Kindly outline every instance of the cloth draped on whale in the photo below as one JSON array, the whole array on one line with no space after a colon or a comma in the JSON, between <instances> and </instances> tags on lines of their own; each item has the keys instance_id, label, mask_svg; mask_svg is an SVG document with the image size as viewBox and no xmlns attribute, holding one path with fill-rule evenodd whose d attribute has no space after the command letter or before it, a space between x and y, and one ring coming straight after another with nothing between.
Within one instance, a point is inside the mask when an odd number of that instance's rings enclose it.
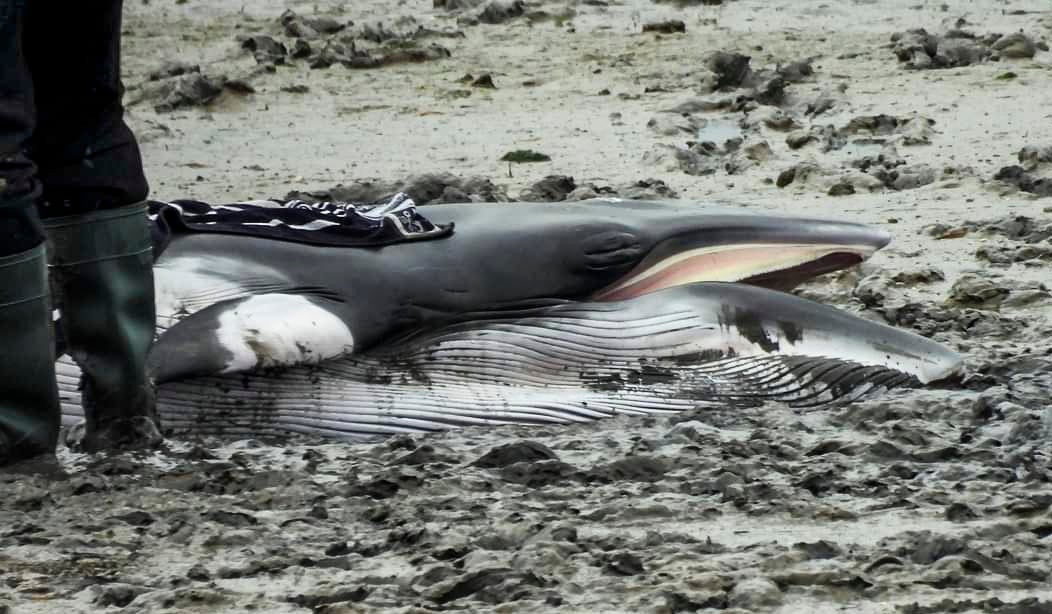
<instances>
[{"instance_id":1,"label":"cloth draped on whale","mask_svg":"<svg viewBox=\"0 0 1052 614\"><path fill-rule=\"evenodd\" d=\"M374 247L415 240L424 240L448 237L455 231L452 223L436 225L420 214L413 200L403 193L397 193L386 201L375 203L315 202L297 200L258 200L216 205L193 200L149 201L148 206L155 258L159 258L175 235L197 232L246 235L318 245L340 247Z\"/></svg>"},{"instance_id":2,"label":"cloth draped on whale","mask_svg":"<svg viewBox=\"0 0 1052 614\"><path fill-rule=\"evenodd\" d=\"M932 340L780 291L820 274L845 268L864 260L891 240L883 231L852 223L765 215L692 203L599 200L574 203L444 204L424 207L429 240L335 247L239 232L175 232L155 264L159 337L150 359L163 427L170 432L255 436L307 433L342 438L440 430L471 425L573 423L616 415L674 412L715 403L752 403L773 400L804 407L843 403L901 386L923 385L946 377L960 369L961 356ZM80 420L77 366L64 356L58 364L65 423Z\"/></svg>"}]
</instances>

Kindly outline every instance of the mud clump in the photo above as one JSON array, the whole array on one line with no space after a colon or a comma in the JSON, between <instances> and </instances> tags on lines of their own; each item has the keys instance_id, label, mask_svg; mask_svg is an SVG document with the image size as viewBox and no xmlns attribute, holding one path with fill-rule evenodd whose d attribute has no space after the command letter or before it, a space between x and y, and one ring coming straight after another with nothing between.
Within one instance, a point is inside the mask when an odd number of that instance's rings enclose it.
<instances>
[{"instance_id":1,"label":"mud clump","mask_svg":"<svg viewBox=\"0 0 1052 614\"><path fill-rule=\"evenodd\" d=\"M650 178L627 183L617 186L599 184L592 182L580 185L566 196L566 200L585 200L595 198L620 198L632 200L657 200L678 198L678 193L661 180Z\"/></svg>"},{"instance_id":2,"label":"mud clump","mask_svg":"<svg viewBox=\"0 0 1052 614\"><path fill-rule=\"evenodd\" d=\"M238 95L253 93L255 89L244 80L230 79L224 76L209 76L196 71L178 69L174 76L161 76L157 79L146 83L132 96L129 105L152 102L154 110L159 113L163 113L186 108L205 106L215 101L226 91Z\"/></svg>"},{"instance_id":3,"label":"mud clump","mask_svg":"<svg viewBox=\"0 0 1052 614\"><path fill-rule=\"evenodd\" d=\"M703 81L710 92L728 92L742 89L733 98L718 100L701 100L698 108L692 109L692 112L722 109L740 111L755 105L781 106L789 101L788 85L803 82L815 74L811 59L794 61L771 68L752 69L750 56L737 52L717 51L706 57L705 66L709 73Z\"/></svg>"},{"instance_id":4,"label":"mud clump","mask_svg":"<svg viewBox=\"0 0 1052 614\"><path fill-rule=\"evenodd\" d=\"M551 202L564 200L578 187L572 177L563 175L550 175L528 187L518 195L518 200L530 202Z\"/></svg>"},{"instance_id":5,"label":"mud clump","mask_svg":"<svg viewBox=\"0 0 1052 614\"><path fill-rule=\"evenodd\" d=\"M287 47L282 43L271 36L263 35L254 35L246 38L241 44L242 48L252 53L257 63L264 64L284 64L288 53Z\"/></svg>"},{"instance_id":6,"label":"mud clump","mask_svg":"<svg viewBox=\"0 0 1052 614\"><path fill-rule=\"evenodd\" d=\"M357 181L350 184L340 184L328 189L287 192L285 200L335 201L366 204L385 202L398 193L405 193L418 205L462 202L497 203L511 200L505 189L486 177L461 177L446 172L410 176L398 181ZM644 179L617 185L608 185L591 182L579 186L571 176L551 175L537 182L518 195L519 200L532 200L536 202L550 202L596 198L618 198L635 200L674 199L678 194L661 179Z\"/></svg>"},{"instance_id":7,"label":"mud clump","mask_svg":"<svg viewBox=\"0 0 1052 614\"><path fill-rule=\"evenodd\" d=\"M751 58L743 54L719 51L712 54L706 62L706 66L716 75L716 90L730 87L734 88L742 86L752 74L750 64Z\"/></svg>"},{"instance_id":8,"label":"mud clump","mask_svg":"<svg viewBox=\"0 0 1052 614\"><path fill-rule=\"evenodd\" d=\"M501 468L515 463L551 460L558 460L557 455L548 447L534 441L523 441L498 447L489 451L472 463L476 466L486 468Z\"/></svg>"},{"instance_id":9,"label":"mud clump","mask_svg":"<svg viewBox=\"0 0 1052 614\"><path fill-rule=\"evenodd\" d=\"M315 39L325 35L331 35L342 31L348 26L332 17L324 16L301 16L291 10L286 10L278 17L278 22L281 26L285 35L290 37L306 39Z\"/></svg>"},{"instance_id":10,"label":"mud clump","mask_svg":"<svg viewBox=\"0 0 1052 614\"><path fill-rule=\"evenodd\" d=\"M303 17L287 9L274 24L275 35L260 33L240 35L238 40L242 48L251 54L259 65L273 71L275 66L302 63L313 69L325 69L337 64L354 69L376 68L397 64L435 61L451 57L451 51L438 44L422 45L420 39L433 36L462 36L461 32L432 30L421 25L411 16L405 16L388 25L381 23L367 23L354 30L347 24L326 16ZM279 40L278 36L288 37L286 41Z\"/></svg>"},{"instance_id":11,"label":"mud clump","mask_svg":"<svg viewBox=\"0 0 1052 614\"><path fill-rule=\"evenodd\" d=\"M725 139L722 143L710 141L688 141L684 147L662 143L656 145L641 158L643 163L669 171L678 170L690 175L699 176L711 175L721 171L731 175L739 174L768 160L773 154L769 145L764 141L753 140L748 142L739 137Z\"/></svg>"},{"instance_id":12,"label":"mud clump","mask_svg":"<svg viewBox=\"0 0 1052 614\"><path fill-rule=\"evenodd\" d=\"M892 49L899 62L909 69L941 69L968 66L999 58L1014 59L1032 59L1040 47L1028 36L1020 32L1007 35L992 34L981 37L960 29L950 30L941 35L930 33L922 28L895 33L891 37Z\"/></svg>"},{"instance_id":13,"label":"mud clump","mask_svg":"<svg viewBox=\"0 0 1052 614\"><path fill-rule=\"evenodd\" d=\"M1037 146L1029 145L1023 147L1017 154L1017 158L1025 171L1033 171L1043 164L1052 163L1052 146Z\"/></svg>"},{"instance_id":14,"label":"mud clump","mask_svg":"<svg viewBox=\"0 0 1052 614\"><path fill-rule=\"evenodd\" d=\"M478 23L493 25L501 24L524 15L526 11L526 4L521 0L505 1L497 0L486 5L474 18Z\"/></svg>"},{"instance_id":15,"label":"mud clump","mask_svg":"<svg viewBox=\"0 0 1052 614\"><path fill-rule=\"evenodd\" d=\"M1052 179L1044 177L1035 176L1020 166L1013 165L1001 168L993 177L993 179L1016 187L1021 191L1033 194L1040 197L1047 197L1052 196Z\"/></svg>"},{"instance_id":16,"label":"mud clump","mask_svg":"<svg viewBox=\"0 0 1052 614\"><path fill-rule=\"evenodd\" d=\"M674 5L678 8L682 8L700 6L718 6L723 5L725 1L729 2L731 0L653 0L651 1L657 4L670 4Z\"/></svg>"},{"instance_id":17,"label":"mud clump","mask_svg":"<svg viewBox=\"0 0 1052 614\"><path fill-rule=\"evenodd\" d=\"M286 199L325 200L358 203L374 203L388 200L397 193L405 193L419 205L431 203L460 202L505 202L510 200L505 190L486 178L480 177L461 177L448 173L412 175L400 181L357 181L347 185L341 184L325 190L293 191L286 194Z\"/></svg>"},{"instance_id":18,"label":"mud clump","mask_svg":"<svg viewBox=\"0 0 1052 614\"><path fill-rule=\"evenodd\" d=\"M681 20L670 20L659 22L652 22L643 25L642 32L659 33L667 34L682 33L686 33L686 24Z\"/></svg>"},{"instance_id":19,"label":"mud clump","mask_svg":"<svg viewBox=\"0 0 1052 614\"><path fill-rule=\"evenodd\" d=\"M200 73L200 66L196 64L176 60L174 61L166 61L156 69L149 72L147 78L148 81L157 81L192 73Z\"/></svg>"}]
</instances>

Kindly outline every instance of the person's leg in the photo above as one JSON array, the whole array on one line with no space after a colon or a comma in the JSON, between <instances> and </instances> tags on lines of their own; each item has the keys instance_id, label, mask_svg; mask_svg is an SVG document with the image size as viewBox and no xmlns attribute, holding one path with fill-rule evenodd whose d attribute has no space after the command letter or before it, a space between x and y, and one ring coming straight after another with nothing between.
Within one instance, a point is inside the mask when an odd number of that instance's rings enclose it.
<instances>
[{"instance_id":1,"label":"person's leg","mask_svg":"<svg viewBox=\"0 0 1052 614\"><path fill-rule=\"evenodd\" d=\"M54 451L59 430L60 412L54 369L44 238L34 204L41 190L35 179L35 166L26 154L25 147L34 125L32 86L22 52L24 13L22 0L0 0L0 337L4 344L0 351L0 466Z\"/></svg>"},{"instance_id":2,"label":"person's leg","mask_svg":"<svg viewBox=\"0 0 1052 614\"><path fill-rule=\"evenodd\" d=\"M148 191L138 146L123 117L120 65L121 0L48 3L38 0L27 11L25 51L35 93L37 124L28 148L43 186L39 209L46 229L52 285L67 348L83 371L83 401L87 425L81 447L91 450L152 445L159 442L152 384L146 375L145 360L153 341L155 322L151 240L144 201Z\"/></svg>"},{"instance_id":3,"label":"person's leg","mask_svg":"<svg viewBox=\"0 0 1052 614\"><path fill-rule=\"evenodd\" d=\"M30 155L38 167L38 175L43 186L41 213L45 218L109 209L143 201L148 193L139 148L132 132L124 122L123 87L120 76L121 0L95 0L91 2L48 2L44 0L26 0L30 2L27 16L25 53L33 81L38 122L30 143Z\"/></svg>"}]
</instances>

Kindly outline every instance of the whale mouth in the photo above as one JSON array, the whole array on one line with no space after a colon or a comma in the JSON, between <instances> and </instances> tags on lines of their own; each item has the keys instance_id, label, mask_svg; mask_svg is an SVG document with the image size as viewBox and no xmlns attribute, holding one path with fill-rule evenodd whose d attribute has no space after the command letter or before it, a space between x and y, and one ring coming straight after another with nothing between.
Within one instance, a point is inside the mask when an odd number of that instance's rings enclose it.
<instances>
[{"instance_id":1,"label":"whale mouth","mask_svg":"<svg viewBox=\"0 0 1052 614\"><path fill-rule=\"evenodd\" d=\"M868 259L879 247L874 245L755 243L709 246L687 250L667 257L647 258L620 280L598 292L592 298L597 301L617 301L631 299L668 288L699 282L740 282L785 291L819 275L850 267Z\"/></svg>"}]
</instances>

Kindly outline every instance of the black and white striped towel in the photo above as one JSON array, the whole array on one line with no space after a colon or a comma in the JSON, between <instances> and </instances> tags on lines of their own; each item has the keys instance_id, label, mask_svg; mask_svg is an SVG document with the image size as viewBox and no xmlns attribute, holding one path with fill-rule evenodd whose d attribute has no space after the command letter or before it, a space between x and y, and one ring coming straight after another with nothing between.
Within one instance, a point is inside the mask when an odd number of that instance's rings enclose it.
<instances>
[{"instance_id":1,"label":"black and white striped towel","mask_svg":"<svg viewBox=\"0 0 1052 614\"><path fill-rule=\"evenodd\" d=\"M174 234L205 232L247 235L323 246L346 247L375 247L409 241L443 238L453 234L453 223L435 225L419 213L413 200L401 192L386 202L372 203L321 202L261 200L215 205L193 200L178 200L169 202L149 201L149 215L152 225L155 258L163 252Z\"/></svg>"}]
</instances>

